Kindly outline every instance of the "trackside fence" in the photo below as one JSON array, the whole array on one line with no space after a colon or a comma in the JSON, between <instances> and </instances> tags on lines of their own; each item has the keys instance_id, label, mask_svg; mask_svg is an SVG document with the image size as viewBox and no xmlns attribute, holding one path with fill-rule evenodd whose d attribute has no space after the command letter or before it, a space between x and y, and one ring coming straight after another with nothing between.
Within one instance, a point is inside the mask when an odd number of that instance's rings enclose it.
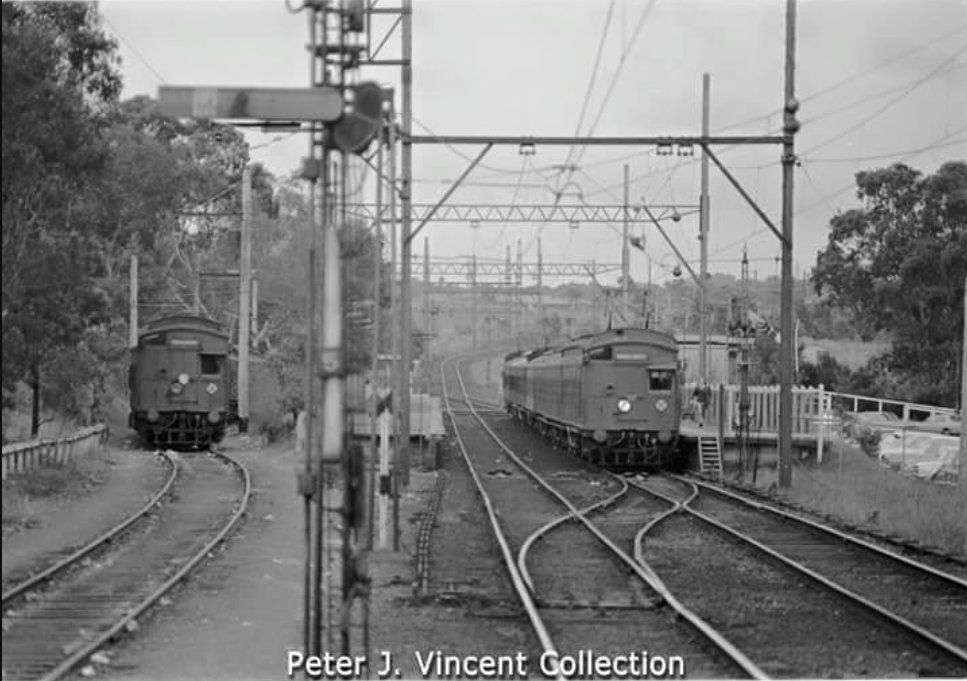
<instances>
[{"instance_id":1,"label":"trackside fence","mask_svg":"<svg viewBox=\"0 0 967 681\"><path fill-rule=\"evenodd\" d=\"M815 435L821 431L826 432L848 412L872 411L896 414L901 423L914 423L932 414L954 414L955 410L949 408L828 391L821 387L792 386L793 414L793 436ZM721 425L722 436L733 437L739 422L740 385L718 385L710 387L710 402L705 411L704 423L715 426ZM750 431L764 433L777 433L779 417L779 385L766 386L749 386ZM691 400L695 384L687 384L683 391L684 408L692 410Z\"/></svg>"},{"instance_id":2,"label":"trackside fence","mask_svg":"<svg viewBox=\"0 0 967 681\"><path fill-rule=\"evenodd\" d=\"M6 479L10 473L22 472L36 467L67 462L75 457L87 455L104 445L108 436L108 427L104 424L98 424L83 429L71 436L55 439L48 439L4 445L2 449L2 478Z\"/></svg>"},{"instance_id":3,"label":"trackside fence","mask_svg":"<svg viewBox=\"0 0 967 681\"><path fill-rule=\"evenodd\" d=\"M793 436L815 435L832 420L832 394L821 387L810 387L794 386L792 390L793 410ZM739 424L740 385L718 385L711 386L708 405L705 411L704 424L717 426L724 437L734 437ZM757 433L777 433L779 418L779 386L748 386L750 431ZM688 409L691 409L690 401L695 385L686 385L682 395Z\"/></svg>"}]
</instances>

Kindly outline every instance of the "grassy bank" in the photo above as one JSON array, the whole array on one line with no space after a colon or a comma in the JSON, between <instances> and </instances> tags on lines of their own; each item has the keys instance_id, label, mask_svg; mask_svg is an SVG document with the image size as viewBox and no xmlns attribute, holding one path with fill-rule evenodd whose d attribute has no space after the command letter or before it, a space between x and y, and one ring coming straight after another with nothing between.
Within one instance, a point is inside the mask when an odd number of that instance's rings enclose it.
<instances>
[{"instance_id":1,"label":"grassy bank","mask_svg":"<svg viewBox=\"0 0 967 681\"><path fill-rule=\"evenodd\" d=\"M852 524L896 535L941 549L947 553L967 556L967 502L956 486L938 484L905 476L881 466L875 459L864 454L857 445L845 444L832 446L823 464L798 462L793 471L793 484L790 490L780 493L783 497L820 513L835 515ZM775 470L760 471L759 484L765 488L774 488Z\"/></svg>"},{"instance_id":2,"label":"grassy bank","mask_svg":"<svg viewBox=\"0 0 967 681\"><path fill-rule=\"evenodd\" d=\"M98 488L106 479L110 463L105 452L101 449L63 464L53 464L10 475L2 484L2 526L4 535L23 529L38 526L48 512L72 500L89 494Z\"/></svg>"}]
</instances>

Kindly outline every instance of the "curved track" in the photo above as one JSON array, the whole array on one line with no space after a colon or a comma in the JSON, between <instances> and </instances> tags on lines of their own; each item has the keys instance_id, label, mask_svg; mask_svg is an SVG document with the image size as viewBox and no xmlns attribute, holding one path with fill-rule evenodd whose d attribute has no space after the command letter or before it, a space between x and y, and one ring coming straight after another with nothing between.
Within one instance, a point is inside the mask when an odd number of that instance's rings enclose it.
<instances>
[{"instance_id":1,"label":"curved track","mask_svg":"<svg viewBox=\"0 0 967 681\"><path fill-rule=\"evenodd\" d=\"M178 463L168 452L159 450L157 454L163 458L168 468L168 475L161 488L143 507L100 536L89 542L70 555L11 587L2 596L2 609L5 613L23 594L42 587L58 575L79 564L102 548L118 540L122 534L141 520L168 494L178 475Z\"/></svg>"},{"instance_id":2,"label":"curved track","mask_svg":"<svg viewBox=\"0 0 967 681\"><path fill-rule=\"evenodd\" d=\"M831 637L830 646L866 643L870 651L878 650L875 661L862 663L852 671L859 674L870 664L886 664L891 655L907 672L937 676L967 675L967 581L864 542L836 530L700 482L672 476L633 483L635 487L666 502L670 507L660 518L641 530L636 539L636 555L644 561L644 539L662 522L675 522L676 535L652 539L653 563L678 564L675 559L683 549L674 545L688 542L697 561L695 549L709 551L717 539L697 539L710 527L733 543L736 539L769 565L758 574L739 579L739 585L748 588L767 572L790 575L771 587L766 579L758 588L760 596L771 588L776 592L771 604L758 609L764 618L771 609L782 609L780 601L798 588L804 588L799 603L814 599L817 604L815 635ZM699 579L688 582L677 568L673 573L681 585L698 584L696 591L706 593L709 610L714 610L717 591L728 590L731 578L724 569L704 590ZM801 623L778 617L770 630L796 629ZM858 622L836 635L835 630L851 617ZM841 609L841 614L832 620L821 613ZM744 566L749 558L735 555L732 562ZM902 671L888 666L883 671ZM720 556L731 548L720 548Z\"/></svg>"},{"instance_id":3,"label":"curved track","mask_svg":"<svg viewBox=\"0 0 967 681\"><path fill-rule=\"evenodd\" d=\"M444 403L452 424L462 453L486 507L509 574L530 622L545 652L555 651L546 620L550 616L560 637L565 639L570 613L562 616L558 610L551 613L546 599L541 600L534 596L540 587L527 569L527 554L541 537L570 521L576 521L584 527L583 537L593 536L598 549L603 545L612 556L610 569L614 569L614 559L637 578L636 582L650 592L654 603L668 603L690 631L687 637L693 639L697 632L704 648L713 648L719 660L705 672L765 678L765 674L715 630L692 613L649 571L645 569L585 517L586 513L614 504L627 493L627 486L580 509L504 443L477 412L477 406L483 402L470 398L460 370L459 360L451 360L441 365L444 393ZM513 495L528 494L521 515L538 515L534 508L543 506L545 518L549 517L548 495L569 512L549 522L543 520L536 532L527 537L520 528L529 518L511 518L512 511L497 509L491 495L506 493L506 485L514 485ZM639 641L648 635L668 641L670 630L678 630L677 643L684 640L679 624L670 625L665 615L634 604L630 608L638 619L632 624L640 628L645 620L648 631L633 631ZM499 473L504 482L484 484L474 459L485 455L476 452L473 457L465 442L472 428L476 432L474 449L485 448L483 433L489 442L488 465L493 461L500 466L489 474ZM519 552L515 562L507 530L516 535ZM525 475L514 474L499 463L508 461ZM534 495L533 485L535 481L543 490L543 494ZM583 580L595 580L594 574L583 573ZM625 629L620 617L614 623ZM580 646L592 647L586 639ZM457 402L464 404L455 409Z\"/></svg>"},{"instance_id":4,"label":"curved track","mask_svg":"<svg viewBox=\"0 0 967 681\"><path fill-rule=\"evenodd\" d=\"M10 591L10 600L4 593L3 616L3 675L5 679L55 679L63 676L123 632L137 629L137 618L178 584L194 568L236 527L246 509L252 487L248 472L242 464L222 453L181 454L164 490L134 516L59 564ZM154 513L148 514L170 490L171 499ZM112 548L92 559L91 554L106 543ZM123 542L113 541L126 532Z\"/></svg>"}]
</instances>

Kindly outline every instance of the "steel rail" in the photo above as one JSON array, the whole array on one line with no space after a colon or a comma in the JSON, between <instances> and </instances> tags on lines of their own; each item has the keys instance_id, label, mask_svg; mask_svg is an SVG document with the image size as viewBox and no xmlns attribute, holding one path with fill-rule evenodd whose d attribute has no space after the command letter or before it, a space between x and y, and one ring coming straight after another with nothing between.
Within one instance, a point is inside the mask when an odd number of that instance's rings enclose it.
<instances>
[{"instance_id":1,"label":"steel rail","mask_svg":"<svg viewBox=\"0 0 967 681\"><path fill-rule=\"evenodd\" d=\"M513 586L524 608L533 629L545 653L557 654L557 650L538 611L530 592L517 568L508 542L500 526L494 506L478 474L471 461L453 413L446 377L446 369L449 364L454 364L459 360L455 358L448 358L441 362L440 367L444 407L450 418L458 446L483 502L495 537L500 547L502 556ZM459 369L455 366L456 374L462 389L463 384Z\"/></svg>"},{"instance_id":2,"label":"steel rail","mask_svg":"<svg viewBox=\"0 0 967 681\"><path fill-rule=\"evenodd\" d=\"M764 511L802 524L900 563L913 569L921 571L960 587L967 588L967 580L901 555L836 529L817 522L754 500L737 493L691 478L683 478L679 476L669 476L678 479L690 482L694 485L745 504L760 511Z\"/></svg>"},{"instance_id":3,"label":"steel rail","mask_svg":"<svg viewBox=\"0 0 967 681\"><path fill-rule=\"evenodd\" d=\"M967 651L898 615L847 589L802 564L787 557L766 545L688 506L695 497L694 495L679 509L739 540L750 545L783 564L849 601L857 604L892 624L913 634L963 663L967 663ZM640 483L632 482L633 486L647 493L671 503L675 502L661 493L647 488ZM698 487L692 480L679 479L685 483Z\"/></svg>"},{"instance_id":4,"label":"steel rail","mask_svg":"<svg viewBox=\"0 0 967 681\"><path fill-rule=\"evenodd\" d=\"M179 468L177 461L166 452L159 450L156 454L163 457L169 467L169 475L162 487L143 507L118 524L62 560L12 587L2 595L2 609L6 611L20 595L35 589L94 552L102 546L113 541L135 523L143 518L167 495L178 476Z\"/></svg>"},{"instance_id":5,"label":"steel rail","mask_svg":"<svg viewBox=\"0 0 967 681\"><path fill-rule=\"evenodd\" d=\"M246 511L251 492L251 480L247 468L241 463L224 453L212 451L211 453L223 459L235 468L243 479L243 494L234 513L220 531L170 578L130 610L113 625L77 650L56 667L41 678L42 681L53 681L65 675L81 662L120 633L133 621L187 576L218 544L222 542L236 526Z\"/></svg>"},{"instance_id":6,"label":"steel rail","mask_svg":"<svg viewBox=\"0 0 967 681\"><path fill-rule=\"evenodd\" d=\"M536 597L532 578L526 564L528 553L532 545L554 528L568 521L575 520L577 516L573 513L569 513L547 523L530 534L523 543L518 553L517 564L522 576L531 592ZM592 504L580 510L578 514L584 516L598 510L606 508L614 503L627 494L629 487L626 481L621 480L622 486L616 493Z\"/></svg>"},{"instance_id":7,"label":"steel rail","mask_svg":"<svg viewBox=\"0 0 967 681\"><path fill-rule=\"evenodd\" d=\"M682 511L685 506L698 496L698 491L695 487L693 492L687 499L680 501L676 501L668 499L663 500L672 503L672 507L654 518L639 529L634 539L633 549L635 560L652 573L657 575L647 563L644 558L643 544L644 536L656 526L669 517Z\"/></svg>"},{"instance_id":8,"label":"steel rail","mask_svg":"<svg viewBox=\"0 0 967 681\"><path fill-rule=\"evenodd\" d=\"M757 679L770 678L732 643L680 602L652 571L645 569L618 546L587 518L565 497L550 485L539 475L518 457L494 432L470 403L468 393L462 376L457 366L457 378L468 405L473 415L494 441L510 458L536 482L568 508L572 516L585 525L588 530L670 605L677 613L714 645L736 663L744 672Z\"/></svg>"}]
</instances>

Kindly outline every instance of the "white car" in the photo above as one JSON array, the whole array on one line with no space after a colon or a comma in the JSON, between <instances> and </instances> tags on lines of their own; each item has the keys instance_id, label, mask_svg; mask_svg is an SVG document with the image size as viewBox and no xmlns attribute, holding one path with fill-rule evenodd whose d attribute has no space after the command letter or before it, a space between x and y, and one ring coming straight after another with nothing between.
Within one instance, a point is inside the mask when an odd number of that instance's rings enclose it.
<instances>
[{"instance_id":1,"label":"white car","mask_svg":"<svg viewBox=\"0 0 967 681\"><path fill-rule=\"evenodd\" d=\"M962 430L960 417L954 414L944 413L934 413L924 420L913 424L914 428L919 431L937 433L948 435L960 435Z\"/></svg>"},{"instance_id":2,"label":"white car","mask_svg":"<svg viewBox=\"0 0 967 681\"><path fill-rule=\"evenodd\" d=\"M907 469L913 464L939 459L947 447L952 446L955 450L958 445L958 439L948 436L906 431L895 431L884 434L879 444L878 458L882 463L895 467Z\"/></svg>"},{"instance_id":3,"label":"white car","mask_svg":"<svg viewBox=\"0 0 967 681\"><path fill-rule=\"evenodd\" d=\"M919 478L930 480L956 480L958 476L959 465L958 446L943 445L943 452L941 457L936 459L914 463L906 471Z\"/></svg>"}]
</instances>

